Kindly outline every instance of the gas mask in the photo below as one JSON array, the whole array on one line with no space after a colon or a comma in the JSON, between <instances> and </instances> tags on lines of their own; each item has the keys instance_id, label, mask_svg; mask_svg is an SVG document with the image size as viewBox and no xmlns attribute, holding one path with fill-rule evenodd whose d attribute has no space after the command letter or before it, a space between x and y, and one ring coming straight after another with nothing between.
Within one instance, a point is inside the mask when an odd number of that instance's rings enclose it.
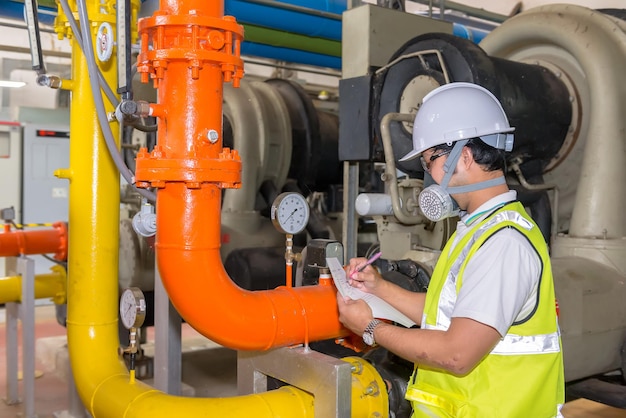
<instances>
[{"instance_id":1,"label":"gas mask","mask_svg":"<svg viewBox=\"0 0 626 418\"><path fill-rule=\"evenodd\" d=\"M424 181L425 188L420 193L418 198L419 206L425 217L434 222L458 215L460 211L458 204L445 189L445 188L440 185L435 183L431 176L425 172Z\"/></svg>"},{"instance_id":2,"label":"gas mask","mask_svg":"<svg viewBox=\"0 0 626 418\"><path fill-rule=\"evenodd\" d=\"M452 197L451 194L460 194L483 189L506 183L504 176L464 186L452 187L448 187L448 185L461 154L463 147L467 144L468 140L462 140L456 142L445 163L443 169L445 174L441 184L436 184L434 180L429 173L425 172L424 181L424 188L420 193L418 199L420 209L425 217L434 222L458 215L460 211L458 204Z\"/></svg>"}]
</instances>

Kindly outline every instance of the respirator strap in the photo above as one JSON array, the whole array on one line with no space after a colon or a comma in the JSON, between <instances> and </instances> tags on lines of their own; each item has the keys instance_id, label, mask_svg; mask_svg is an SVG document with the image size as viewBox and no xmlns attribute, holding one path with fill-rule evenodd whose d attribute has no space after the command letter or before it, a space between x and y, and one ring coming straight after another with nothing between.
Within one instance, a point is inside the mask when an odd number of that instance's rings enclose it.
<instances>
[{"instance_id":1,"label":"respirator strap","mask_svg":"<svg viewBox=\"0 0 626 418\"><path fill-rule=\"evenodd\" d=\"M470 140L464 139L466 140L460 140L455 143L449 155L444 164L443 169L445 174L442 180L441 185L445 190L454 172L457 163L460 157L462 150L469 141Z\"/></svg>"},{"instance_id":2,"label":"respirator strap","mask_svg":"<svg viewBox=\"0 0 626 418\"><path fill-rule=\"evenodd\" d=\"M465 139L456 142L444 164L443 169L445 173L443 180L442 178L441 187L450 194L460 194L484 189L504 184L506 184L506 180L503 176L473 184L463 186L451 187L447 187L461 154L462 150L470 140Z\"/></svg>"},{"instance_id":3,"label":"respirator strap","mask_svg":"<svg viewBox=\"0 0 626 418\"><path fill-rule=\"evenodd\" d=\"M488 188L504 184L506 184L505 177L501 176L496 178L472 184L463 186L451 187L446 187L445 189L448 193L453 194L458 194L471 192Z\"/></svg>"}]
</instances>

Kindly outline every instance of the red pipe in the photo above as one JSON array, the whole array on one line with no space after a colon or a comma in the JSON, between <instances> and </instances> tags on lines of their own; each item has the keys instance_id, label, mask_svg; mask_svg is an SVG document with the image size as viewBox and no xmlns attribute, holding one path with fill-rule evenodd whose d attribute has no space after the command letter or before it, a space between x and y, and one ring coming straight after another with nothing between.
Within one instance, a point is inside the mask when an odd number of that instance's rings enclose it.
<instances>
[{"instance_id":1,"label":"red pipe","mask_svg":"<svg viewBox=\"0 0 626 418\"><path fill-rule=\"evenodd\" d=\"M65 223L61 222L57 222L53 224L53 229L37 230L22 230L18 229L10 230L5 229L3 233L0 233L0 257L7 257L34 254L40 254L55 253L54 258L61 261L67 260L67 228Z\"/></svg>"},{"instance_id":2,"label":"red pipe","mask_svg":"<svg viewBox=\"0 0 626 418\"><path fill-rule=\"evenodd\" d=\"M158 88L158 145L150 154L144 150L138 154L136 176L139 185L158 187L156 252L163 283L176 309L189 324L208 338L227 347L245 350L260 350L341 336L347 333L338 320L334 287L325 280L322 285L251 292L237 287L224 270L220 255L220 228L221 188L240 186L241 165L238 153L222 147L222 104L223 82L232 81L236 88L243 73L243 64L239 57L239 45L243 38L243 29L230 17L223 17L222 1L186 0L167 0L161 2L162 8L152 17L139 21L139 33L142 38L142 50L138 58L138 71L142 72L145 82L150 75Z\"/></svg>"}]
</instances>

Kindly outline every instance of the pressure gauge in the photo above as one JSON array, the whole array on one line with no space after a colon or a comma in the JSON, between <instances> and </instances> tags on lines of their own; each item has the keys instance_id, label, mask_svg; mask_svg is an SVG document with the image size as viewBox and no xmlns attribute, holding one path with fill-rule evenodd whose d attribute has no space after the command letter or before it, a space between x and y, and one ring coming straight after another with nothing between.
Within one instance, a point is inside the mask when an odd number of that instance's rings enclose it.
<instances>
[{"instance_id":1,"label":"pressure gauge","mask_svg":"<svg viewBox=\"0 0 626 418\"><path fill-rule=\"evenodd\" d=\"M271 218L274 225L281 233L288 234L296 234L304 230L308 222L309 216L309 206L307 201L301 194L293 192L287 192L279 195L272 204L271 211Z\"/></svg>"},{"instance_id":2,"label":"pressure gauge","mask_svg":"<svg viewBox=\"0 0 626 418\"><path fill-rule=\"evenodd\" d=\"M141 327L145 319L146 313L146 301L143 292L138 288L132 287L124 290L120 300L120 315L123 325L128 329Z\"/></svg>"}]
</instances>

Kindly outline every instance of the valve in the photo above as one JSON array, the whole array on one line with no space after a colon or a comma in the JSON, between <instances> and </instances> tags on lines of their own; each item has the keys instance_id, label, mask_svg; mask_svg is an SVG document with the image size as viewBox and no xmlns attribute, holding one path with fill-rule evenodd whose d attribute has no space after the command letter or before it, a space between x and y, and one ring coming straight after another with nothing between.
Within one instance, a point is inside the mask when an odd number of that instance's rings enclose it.
<instances>
[{"instance_id":1,"label":"valve","mask_svg":"<svg viewBox=\"0 0 626 418\"><path fill-rule=\"evenodd\" d=\"M37 77L36 81L38 85L51 88L53 89L57 89L61 88L62 80L59 76L46 74L42 74Z\"/></svg>"},{"instance_id":2,"label":"valve","mask_svg":"<svg viewBox=\"0 0 626 418\"><path fill-rule=\"evenodd\" d=\"M5 225L4 226L4 230L5 232L9 232L12 224L13 224L15 217L15 210L13 206L9 207L0 209L0 218L4 221Z\"/></svg>"},{"instance_id":3,"label":"valve","mask_svg":"<svg viewBox=\"0 0 626 418\"><path fill-rule=\"evenodd\" d=\"M118 104L115 110L115 119L119 122L123 122L131 124L140 118L150 116L150 104L145 101L123 100Z\"/></svg>"},{"instance_id":4,"label":"valve","mask_svg":"<svg viewBox=\"0 0 626 418\"><path fill-rule=\"evenodd\" d=\"M148 202L147 199L143 198L140 212L134 215L132 222L133 228L136 233L144 237L150 237L155 235L157 227L156 220L155 207Z\"/></svg>"},{"instance_id":5,"label":"valve","mask_svg":"<svg viewBox=\"0 0 626 418\"><path fill-rule=\"evenodd\" d=\"M11 223L15 218L15 210L13 206L9 207L0 209L0 218L4 221L8 223Z\"/></svg>"}]
</instances>

